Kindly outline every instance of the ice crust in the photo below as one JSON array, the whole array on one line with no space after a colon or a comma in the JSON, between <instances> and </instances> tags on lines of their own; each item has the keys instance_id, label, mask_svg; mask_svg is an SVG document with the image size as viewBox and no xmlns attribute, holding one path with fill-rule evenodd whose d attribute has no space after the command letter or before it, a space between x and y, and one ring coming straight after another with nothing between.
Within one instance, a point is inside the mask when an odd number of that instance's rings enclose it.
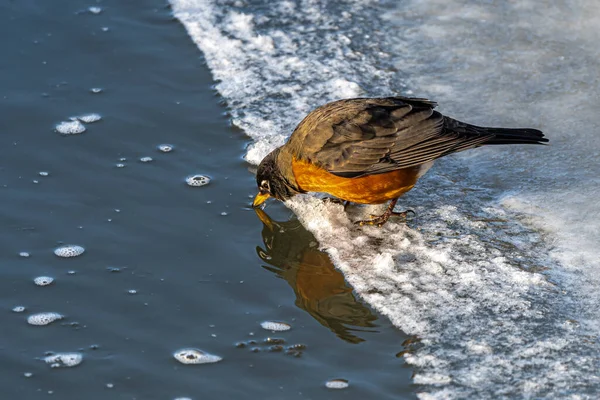
<instances>
[{"instance_id":1,"label":"ice crust","mask_svg":"<svg viewBox=\"0 0 600 400\"><path fill-rule=\"evenodd\" d=\"M409 1L320 1L246 2L199 0L171 0L173 11L203 53L236 124L254 140L245 158L255 165L271 150L284 142L300 119L314 107L336 98L404 94L429 97L439 102L442 113L479 125L540 127L551 139L551 146L482 149L440 160L414 190L404 196L400 203L417 211L418 219L407 226L390 223L381 228L353 226L350 219L363 218L373 210L359 208L344 212L342 208L304 195L286 203L316 238L361 297L416 340L403 357L415 370L414 381L421 399L474 398L515 398L592 399L600 389L600 348L596 342L600 328L600 206L599 121L597 117L600 40L600 5L584 0L551 1L541 8L535 1L493 2L457 0Z\"/></svg>"}]
</instances>

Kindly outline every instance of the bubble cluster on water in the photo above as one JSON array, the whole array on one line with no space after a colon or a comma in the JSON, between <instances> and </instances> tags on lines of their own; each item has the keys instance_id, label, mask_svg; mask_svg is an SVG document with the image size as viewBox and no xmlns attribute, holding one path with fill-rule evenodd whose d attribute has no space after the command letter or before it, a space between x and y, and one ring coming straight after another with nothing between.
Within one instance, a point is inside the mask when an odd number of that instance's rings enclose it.
<instances>
[{"instance_id":1,"label":"bubble cluster on water","mask_svg":"<svg viewBox=\"0 0 600 400\"><path fill-rule=\"evenodd\" d=\"M55 255L60 257L67 258L79 256L85 252L85 250L82 246L76 245L66 245L58 247L54 251Z\"/></svg>"},{"instance_id":2,"label":"bubble cluster on water","mask_svg":"<svg viewBox=\"0 0 600 400\"><path fill-rule=\"evenodd\" d=\"M333 379L326 381L325 386L329 389L344 389L350 386L348 380L337 378L339 379Z\"/></svg>"},{"instance_id":3,"label":"bubble cluster on water","mask_svg":"<svg viewBox=\"0 0 600 400\"><path fill-rule=\"evenodd\" d=\"M202 364L215 363L221 361L222 357L216 355L210 354L198 349L192 348L185 348L177 351L173 354L174 358L178 361L183 364Z\"/></svg>"},{"instance_id":4,"label":"bubble cluster on water","mask_svg":"<svg viewBox=\"0 0 600 400\"><path fill-rule=\"evenodd\" d=\"M299 343L285 346L286 341L282 338L272 337L268 337L260 342L256 340L252 339L235 343L235 347L241 349L249 348L249 351L253 353L259 353L264 351L271 352L285 352L286 355L296 357L301 357L306 349L306 345Z\"/></svg>"},{"instance_id":5,"label":"bubble cluster on water","mask_svg":"<svg viewBox=\"0 0 600 400\"><path fill-rule=\"evenodd\" d=\"M291 329L291 325L285 322L275 321L265 321L260 324L263 329L271 331L287 331Z\"/></svg>"},{"instance_id":6,"label":"bubble cluster on water","mask_svg":"<svg viewBox=\"0 0 600 400\"><path fill-rule=\"evenodd\" d=\"M103 89L101 88L91 88L90 91L91 93L96 94L103 92Z\"/></svg>"},{"instance_id":7,"label":"bubble cluster on water","mask_svg":"<svg viewBox=\"0 0 600 400\"><path fill-rule=\"evenodd\" d=\"M142 157L141 156L140 161L145 163L152 162L153 160L153 158L148 156L144 156L146 157Z\"/></svg>"},{"instance_id":8,"label":"bubble cluster on water","mask_svg":"<svg viewBox=\"0 0 600 400\"><path fill-rule=\"evenodd\" d=\"M161 144L157 146L158 150L164 153L166 153L170 152L174 150L174 146L169 144Z\"/></svg>"},{"instance_id":9,"label":"bubble cluster on water","mask_svg":"<svg viewBox=\"0 0 600 400\"><path fill-rule=\"evenodd\" d=\"M73 121L64 121L60 123L55 126L55 130L59 133L63 135L71 135L80 134L86 131L85 127L80 121L77 120Z\"/></svg>"},{"instance_id":10,"label":"bubble cluster on water","mask_svg":"<svg viewBox=\"0 0 600 400\"><path fill-rule=\"evenodd\" d=\"M58 313L54 312L42 312L44 313L39 313L31 315L27 318L27 322L31 325L38 326L43 326L48 325L56 321L64 318L64 316Z\"/></svg>"},{"instance_id":11,"label":"bubble cluster on water","mask_svg":"<svg viewBox=\"0 0 600 400\"><path fill-rule=\"evenodd\" d=\"M118 168L122 168L126 167L126 164L122 163L118 163L114 165Z\"/></svg>"},{"instance_id":12,"label":"bubble cluster on water","mask_svg":"<svg viewBox=\"0 0 600 400\"><path fill-rule=\"evenodd\" d=\"M44 177L45 177L49 176L49 172L43 171L41 171L37 174Z\"/></svg>"},{"instance_id":13,"label":"bubble cluster on water","mask_svg":"<svg viewBox=\"0 0 600 400\"><path fill-rule=\"evenodd\" d=\"M34 283L38 286L46 286L52 284L54 280L54 278L47 276L40 276L35 278L34 279Z\"/></svg>"},{"instance_id":14,"label":"bubble cluster on water","mask_svg":"<svg viewBox=\"0 0 600 400\"><path fill-rule=\"evenodd\" d=\"M99 114L95 113L88 113L90 114L86 114L79 116L75 117L82 122L87 123L93 123L98 121L101 120L101 116Z\"/></svg>"},{"instance_id":15,"label":"bubble cluster on water","mask_svg":"<svg viewBox=\"0 0 600 400\"><path fill-rule=\"evenodd\" d=\"M58 353L45 357L44 360L52 368L69 368L74 367L80 364L83 360L83 353L73 352L71 353Z\"/></svg>"},{"instance_id":16,"label":"bubble cluster on water","mask_svg":"<svg viewBox=\"0 0 600 400\"><path fill-rule=\"evenodd\" d=\"M26 258L30 257L30 253L26 252L20 252L19 255L21 257Z\"/></svg>"},{"instance_id":17,"label":"bubble cluster on water","mask_svg":"<svg viewBox=\"0 0 600 400\"><path fill-rule=\"evenodd\" d=\"M186 181L187 185L194 187L199 187L204 186L209 184L211 180L210 177L203 175L194 175L186 177Z\"/></svg>"},{"instance_id":18,"label":"bubble cluster on water","mask_svg":"<svg viewBox=\"0 0 600 400\"><path fill-rule=\"evenodd\" d=\"M25 372L23 375L24 377L29 378L33 376L33 373L29 372Z\"/></svg>"},{"instance_id":19,"label":"bubble cluster on water","mask_svg":"<svg viewBox=\"0 0 600 400\"><path fill-rule=\"evenodd\" d=\"M22 306L16 306L14 307L13 307L12 311L16 313L21 313L25 311L26 309L26 307Z\"/></svg>"},{"instance_id":20,"label":"bubble cluster on water","mask_svg":"<svg viewBox=\"0 0 600 400\"><path fill-rule=\"evenodd\" d=\"M91 13L96 15L101 13L104 10L100 7L96 6L90 6L89 8L88 6L88 11Z\"/></svg>"}]
</instances>

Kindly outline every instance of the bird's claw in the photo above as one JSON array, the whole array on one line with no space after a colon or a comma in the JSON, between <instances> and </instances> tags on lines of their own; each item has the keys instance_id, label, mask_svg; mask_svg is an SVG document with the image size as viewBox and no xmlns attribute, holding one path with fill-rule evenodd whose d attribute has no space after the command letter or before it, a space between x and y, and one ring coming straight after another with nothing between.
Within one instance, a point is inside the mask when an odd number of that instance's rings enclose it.
<instances>
[{"instance_id":1,"label":"bird's claw","mask_svg":"<svg viewBox=\"0 0 600 400\"><path fill-rule=\"evenodd\" d=\"M399 212L387 211L381 215L371 215L371 220L366 220L356 221L355 224L360 226L369 225L376 225L377 227L381 227L388 221L391 216L399 217L401 220L401 222L407 222L409 217L409 213L416 217L416 213L412 210L405 210L407 211Z\"/></svg>"}]
</instances>

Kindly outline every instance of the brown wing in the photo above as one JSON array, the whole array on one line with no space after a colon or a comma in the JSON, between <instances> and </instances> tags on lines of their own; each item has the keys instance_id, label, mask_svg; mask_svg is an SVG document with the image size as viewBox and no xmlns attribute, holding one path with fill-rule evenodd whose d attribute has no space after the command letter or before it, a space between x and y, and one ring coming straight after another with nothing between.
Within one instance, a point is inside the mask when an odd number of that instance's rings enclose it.
<instances>
[{"instance_id":1,"label":"brown wing","mask_svg":"<svg viewBox=\"0 0 600 400\"><path fill-rule=\"evenodd\" d=\"M388 172L394 170L423 164L447 154L476 146L493 136L474 132L462 133L445 129L448 119L433 109L436 103L423 99L396 97L392 98L342 100L327 104L313 111L299 124L286 145L287 149L296 157L316 164L334 174L349 177Z\"/></svg>"}]
</instances>

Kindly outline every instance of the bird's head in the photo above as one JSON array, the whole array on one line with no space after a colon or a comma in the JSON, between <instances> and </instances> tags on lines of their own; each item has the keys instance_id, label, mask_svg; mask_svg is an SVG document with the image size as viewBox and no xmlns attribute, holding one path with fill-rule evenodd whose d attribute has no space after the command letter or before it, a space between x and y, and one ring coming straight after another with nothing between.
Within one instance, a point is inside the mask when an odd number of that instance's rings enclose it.
<instances>
[{"instance_id":1,"label":"bird's head","mask_svg":"<svg viewBox=\"0 0 600 400\"><path fill-rule=\"evenodd\" d=\"M273 197L281 201L285 201L299 192L290 182L286 177L285 171L282 171L282 166L278 165L278 156L281 150L278 148L266 156L261 162L258 168L256 178L259 192L255 197L253 203L253 207L258 207L264 203L269 197Z\"/></svg>"}]
</instances>

